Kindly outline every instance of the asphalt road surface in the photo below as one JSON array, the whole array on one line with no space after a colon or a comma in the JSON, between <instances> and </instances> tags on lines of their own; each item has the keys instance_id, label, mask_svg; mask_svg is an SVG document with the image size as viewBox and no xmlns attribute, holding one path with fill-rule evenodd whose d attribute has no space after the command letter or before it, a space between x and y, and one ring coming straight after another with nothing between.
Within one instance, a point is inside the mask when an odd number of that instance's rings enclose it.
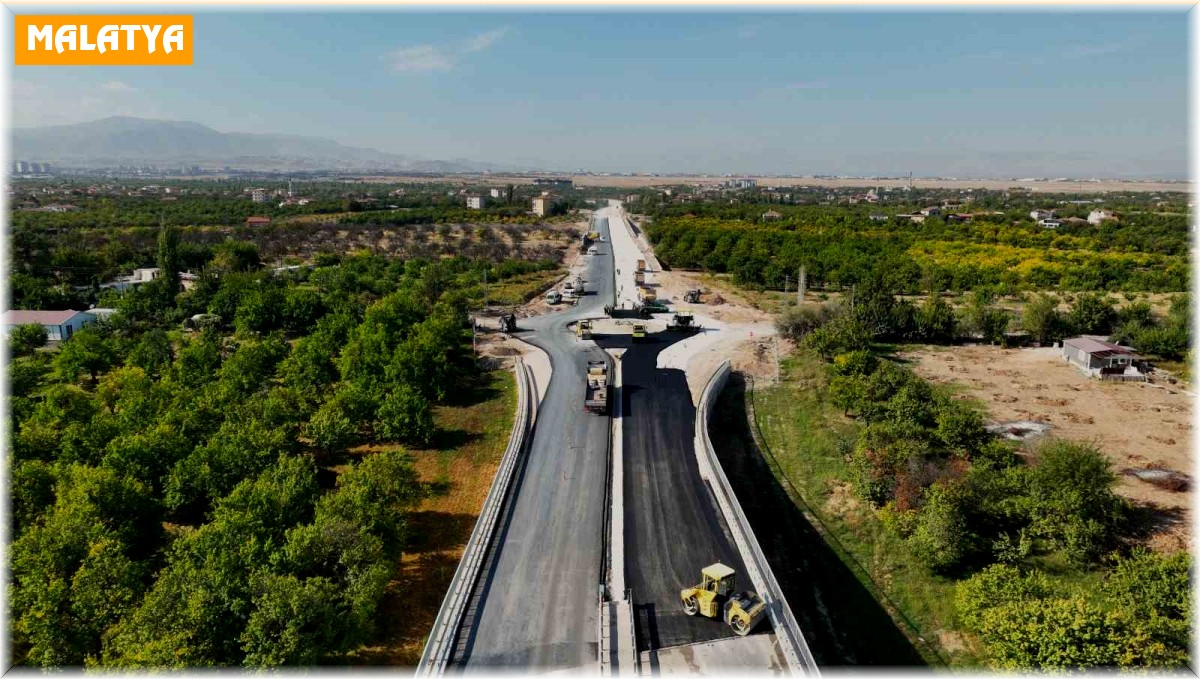
<instances>
[{"instance_id":1,"label":"asphalt road surface","mask_svg":"<svg viewBox=\"0 0 1200 679\"><path fill-rule=\"evenodd\" d=\"M588 360L605 360L608 356L591 341L578 341L568 323L579 318L603 316L603 306L612 303L613 263L608 229L600 227L605 242L598 243L599 254L590 256L585 280L588 291L575 306L553 314L518 320L518 336L548 352L553 371L546 394L540 405L525 466L517 472L510 511L500 530L493 561L480 579L475 595L481 603L460 634L455 664L488 672L504 669L550 670L582 667L597 662L597 598L601 575L608 448L611 428L610 418L583 412L584 374Z\"/></svg>"},{"instance_id":2,"label":"asphalt road surface","mask_svg":"<svg viewBox=\"0 0 1200 679\"><path fill-rule=\"evenodd\" d=\"M626 582L632 588L637 611L639 651L735 636L731 629L721 621L683 614L679 594L682 588L700 583L701 569L719 560L738 571L738 589L753 589L710 488L700 475L694 451L695 410L683 370L656 368L658 354L669 345L690 335L663 332L648 334L646 342L632 344L628 335L598 339L605 348L628 347L622 357L624 502ZM764 622L756 631L768 628Z\"/></svg>"}]
</instances>

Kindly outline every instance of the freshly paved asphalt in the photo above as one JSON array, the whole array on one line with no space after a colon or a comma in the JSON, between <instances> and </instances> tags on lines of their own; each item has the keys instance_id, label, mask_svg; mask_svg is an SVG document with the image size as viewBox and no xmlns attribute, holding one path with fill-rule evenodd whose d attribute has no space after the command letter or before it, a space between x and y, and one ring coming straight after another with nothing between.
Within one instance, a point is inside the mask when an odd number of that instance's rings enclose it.
<instances>
[{"instance_id":1,"label":"freshly paved asphalt","mask_svg":"<svg viewBox=\"0 0 1200 679\"><path fill-rule=\"evenodd\" d=\"M732 630L721 621L683 614L678 591L699 582L701 569L719 560L737 570L739 590L753 588L708 484L700 476L694 449L695 410L683 370L656 368L658 353L687 334L661 332L648 334L646 342L633 344L627 335L597 339L606 349L628 347L622 357L624 495L626 580L637 607L639 650L655 649L734 636Z\"/></svg>"},{"instance_id":2,"label":"freshly paved asphalt","mask_svg":"<svg viewBox=\"0 0 1200 679\"><path fill-rule=\"evenodd\" d=\"M584 374L588 361L608 358L598 346L628 349L622 358L625 554L626 582L634 591L640 648L659 648L732 636L732 631L720 621L684 616L679 602L678 591L699 581L701 568L718 560L738 570L741 589L751 586L709 487L700 477L693 446L695 412L683 371L656 369L658 352L684 336L676 333L650 333L648 342L631 345L628 335L597 338L597 343L577 340L568 324L582 317L600 317L613 298L613 261L609 231L602 226L598 255L588 256L587 293L576 306L553 314L519 320L517 336L547 352L554 372L539 408L526 462L516 472L511 504L501 523L494 553L473 594L478 603L461 634L452 662L462 672L509 670L543 671L591 666L597 655L597 593L604 575L601 571L610 418L583 412Z\"/></svg>"},{"instance_id":3,"label":"freshly paved asphalt","mask_svg":"<svg viewBox=\"0 0 1200 679\"><path fill-rule=\"evenodd\" d=\"M481 602L470 629L460 631L459 653L451 661L467 671L574 669L597 662L597 595L601 579L607 462L611 419L583 412L585 363L608 358L592 341L577 341L568 323L579 318L603 316L603 306L612 302L613 263L607 228L600 228L606 242L598 243L599 254L590 256L585 281L589 291L575 306L554 314L518 320L518 337L548 352L553 372L538 413L525 467L517 472L511 511L501 529L495 560L481 578L476 595Z\"/></svg>"}]
</instances>

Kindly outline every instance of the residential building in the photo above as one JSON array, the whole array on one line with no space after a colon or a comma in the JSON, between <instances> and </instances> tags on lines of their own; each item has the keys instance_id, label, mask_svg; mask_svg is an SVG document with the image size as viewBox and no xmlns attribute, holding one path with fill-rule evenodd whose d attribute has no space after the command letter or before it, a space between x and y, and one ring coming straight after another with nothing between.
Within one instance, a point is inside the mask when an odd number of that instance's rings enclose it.
<instances>
[{"instance_id":1,"label":"residential building","mask_svg":"<svg viewBox=\"0 0 1200 679\"><path fill-rule=\"evenodd\" d=\"M265 216L250 216L245 221L245 225L249 227L258 227L270 225L270 218Z\"/></svg>"},{"instance_id":2,"label":"residential building","mask_svg":"<svg viewBox=\"0 0 1200 679\"><path fill-rule=\"evenodd\" d=\"M1057 215L1055 210L1039 210L1034 210L1029 213L1031 218L1035 221L1039 222L1046 219L1054 219Z\"/></svg>"},{"instance_id":3,"label":"residential building","mask_svg":"<svg viewBox=\"0 0 1200 679\"><path fill-rule=\"evenodd\" d=\"M118 277L105 283L99 285L99 289L110 289L118 291L123 291L151 281L158 277L160 270L155 267L134 269L132 273L128 275ZM78 286L85 289L89 286Z\"/></svg>"},{"instance_id":4,"label":"residential building","mask_svg":"<svg viewBox=\"0 0 1200 679\"><path fill-rule=\"evenodd\" d=\"M777 221L782 218L782 214L773 210L769 210L761 215L761 219L764 221Z\"/></svg>"},{"instance_id":5,"label":"residential building","mask_svg":"<svg viewBox=\"0 0 1200 679\"><path fill-rule=\"evenodd\" d=\"M114 308L106 308L92 307L87 310L86 313L92 315L99 321L105 320L118 313L118 310Z\"/></svg>"},{"instance_id":6,"label":"residential building","mask_svg":"<svg viewBox=\"0 0 1200 679\"><path fill-rule=\"evenodd\" d=\"M937 206L931 206L920 210L919 214L925 217L935 216L939 216L943 213L941 207Z\"/></svg>"},{"instance_id":7,"label":"residential building","mask_svg":"<svg viewBox=\"0 0 1200 679\"><path fill-rule=\"evenodd\" d=\"M948 223L970 223L973 219L973 215L970 213L950 213L952 214L947 214L945 218Z\"/></svg>"},{"instance_id":8,"label":"residential building","mask_svg":"<svg viewBox=\"0 0 1200 679\"><path fill-rule=\"evenodd\" d=\"M873 213L869 215L870 220L878 222L887 221L888 219L888 215L883 213Z\"/></svg>"},{"instance_id":9,"label":"residential building","mask_svg":"<svg viewBox=\"0 0 1200 679\"><path fill-rule=\"evenodd\" d=\"M255 188L250 191L253 203L263 203L267 201L268 193L265 189L259 188Z\"/></svg>"},{"instance_id":10,"label":"residential building","mask_svg":"<svg viewBox=\"0 0 1200 679\"><path fill-rule=\"evenodd\" d=\"M490 197L494 199L499 199L504 197L504 193L501 189L497 188L492 188L489 192Z\"/></svg>"},{"instance_id":11,"label":"residential building","mask_svg":"<svg viewBox=\"0 0 1200 679\"><path fill-rule=\"evenodd\" d=\"M1064 340L1061 347L1061 356L1082 372L1092 377L1132 381L1146 381L1147 363L1130 349L1108 341L1106 336L1083 335Z\"/></svg>"},{"instance_id":12,"label":"residential building","mask_svg":"<svg viewBox=\"0 0 1200 679\"><path fill-rule=\"evenodd\" d=\"M554 196L548 194L535 197L532 201L532 210L535 215L544 217L552 213L553 207L557 200Z\"/></svg>"},{"instance_id":13,"label":"residential building","mask_svg":"<svg viewBox=\"0 0 1200 679\"><path fill-rule=\"evenodd\" d=\"M485 198L480 195L469 195L466 199L466 207L469 209L474 209L479 210L485 208Z\"/></svg>"},{"instance_id":14,"label":"residential building","mask_svg":"<svg viewBox=\"0 0 1200 679\"><path fill-rule=\"evenodd\" d=\"M1108 210L1094 210L1089 213L1089 215L1087 219L1088 223L1097 226L1106 220L1116 219L1114 213Z\"/></svg>"},{"instance_id":15,"label":"residential building","mask_svg":"<svg viewBox=\"0 0 1200 679\"><path fill-rule=\"evenodd\" d=\"M4 313L3 322L6 334L18 326L31 324L40 325L44 328L50 341L58 341L69 339L75 332L96 320L95 316L87 312L71 310L53 311L23 310L11 310Z\"/></svg>"},{"instance_id":16,"label":"residential building","mask_svg":"<svg viewBox=\"0 0 1200 679\"><path fill-rule=\"evenodd\" d=\"M1043 228L1050 229L1056 229L1061 226L1063 222L1061 220L1055 219L1046 218L1038 221L1038 225Z\"/></svg>"}]
</instances>

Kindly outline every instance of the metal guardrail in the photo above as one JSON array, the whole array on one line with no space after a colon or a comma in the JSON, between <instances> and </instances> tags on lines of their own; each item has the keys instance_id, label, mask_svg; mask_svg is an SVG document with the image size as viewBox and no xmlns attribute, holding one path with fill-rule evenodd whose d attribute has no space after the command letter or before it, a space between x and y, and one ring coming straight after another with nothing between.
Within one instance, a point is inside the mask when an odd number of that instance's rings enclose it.
<instances>
[{"instance_id":1,"label":"metal guardrail","mask_svg":"<svg viewBox=\"0 0 1200 679\"><path fill-rule=\"evenodd\" d=\"M727 359L717 369L704 388L697 411L696 424L696 437L697 455L702 474L707 476L733 535L736 544L764 601L781 647L793 674L819 675L819 670L798 624L786 600L769 564L737 499L717 457L708 433L708 422L715 399L728 380L731 372L731 364Z\"/></svg>"},{"instance_id":2,"label":"metal guardrail","mask_svg":"<svg viewBox=\"0 0 1200 679\"><path fill-rule=\"evenodd\" d=\"M416 670L417 676L436 676L444 673L449 663L471 595L479 579L482 564L494 537L500 514L510 490L514 470L517 466L536 412L536 405L530 369L518 358L514 369L517 387L516 416L508 444L484 504L442 604Z\"/></svg>"}]
</instances>

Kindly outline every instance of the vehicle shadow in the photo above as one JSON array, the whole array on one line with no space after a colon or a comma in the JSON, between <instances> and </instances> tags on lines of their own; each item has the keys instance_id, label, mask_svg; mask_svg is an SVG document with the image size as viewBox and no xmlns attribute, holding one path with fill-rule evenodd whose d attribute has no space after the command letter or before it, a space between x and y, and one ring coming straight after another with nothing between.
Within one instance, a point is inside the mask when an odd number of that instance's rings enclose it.
<instances>
[{"instance_id":1,"label":"vehicle shadow","mask_svg":"<svg viewBox=\"0 0 1200 679\"><path fill-rule=\"evenodd\" d=\"M738 373L733 374L715 405L709 429L716 453L765 555L802 630L818 665L926 666L921 652L815 527L777 479L751 433L745 401L746 383Z\"/></svg>"}]
</instances>

